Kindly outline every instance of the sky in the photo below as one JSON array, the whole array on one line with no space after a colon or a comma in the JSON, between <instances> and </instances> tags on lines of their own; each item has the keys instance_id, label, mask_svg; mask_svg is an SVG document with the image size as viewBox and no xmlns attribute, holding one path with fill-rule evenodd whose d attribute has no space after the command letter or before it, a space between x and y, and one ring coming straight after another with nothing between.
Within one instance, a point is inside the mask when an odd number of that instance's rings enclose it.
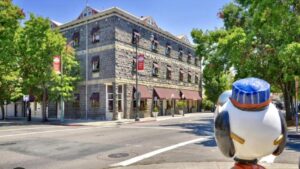
<instances>
[{"instance_id":1,"label":"sky","mask_svg":"<svg viewBox=\"0 0 300 169\"><path fill-rule=\"evenodd\" d=\"M136 16L152 16L157 23L159 27L175 35L187 35L191 41L190 33L192 29L213 30L217 28L223 27L223 21L217 17L218 11L226 4L232 0L88 0L88 5L100 11L112 7L118 7ZM25 14L28 16L30 12L40 16L49 18L62 23L66 23L76 19L84 8L87 0L13 0L14 4L15 4L24 10Z\"/></svg>"}]
</instances>

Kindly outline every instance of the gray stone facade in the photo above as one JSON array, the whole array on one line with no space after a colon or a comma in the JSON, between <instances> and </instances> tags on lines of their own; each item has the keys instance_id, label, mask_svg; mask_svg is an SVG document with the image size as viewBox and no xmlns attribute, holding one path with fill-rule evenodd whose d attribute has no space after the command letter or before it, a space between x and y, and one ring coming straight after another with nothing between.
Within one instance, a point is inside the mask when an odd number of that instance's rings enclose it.
<instances>
[{"instance_id":1,"label":"gray stone facade","mask_svg":"<svg viewBox=\"0 0 300 169\"><path fill-rule=\"evenodd\" d=\"M193 46L158 28L146 24L140 19L117 8L112 8L89 17L73 21L59 27L60 30L70 43L74 40L74 33L79 31L79 43L75 48L77 57L80 63L81 70L81 74L83 81L79 84L76 92L79 96L78 103L66 103L65 110L65 118L82 118L106 120L134 117L133 108L133 86L135 83L135 74L133 71L133 61L136 55L135 50L135 45L132 44L132 34L133 30L138 31L141 36L138 46L138 54L144 54L145 58L145 70L139 73L139 84L147 86L152 96L154 87L170 88L175 89L179 92L180 89L192 90L201 93L199 86L199 81L201 77L201 71L200 62L195 59L195 52ZM140 114L141 117L150 117L153 105L153 99L144 100L146 107ZM100 37L99 42L93 44L93 34L91 33L96 26L100 29L97 32ZM153 61L159 65L159 73L158 77L152 77ZM151 46L153 35L159 43L156 53L151 50ZM86 63L86 23L88 23L88 63ZM172 68L171 79L166 79L168 65ZM93 70L93 61L99 59L99 69ZM179 69L183 69L183 81L179 82ZM49 112L57 111L56 106L49 106ZM167 45L171 47L170 55L166 55L166 49ZM188 82L188 71L191 75L191 82ZM189 53L191 57L191 63L187 63ZM178 59L182 49L182 61ZM198 76L198 81L195 81L195 76ZM99 93L99 99L97 96L95 93ZM109 92L111 86L113 91ZM88 76L86 79L86 69ZM160 104L165 104L165 100Z\"/></svg>"}]
</instances>

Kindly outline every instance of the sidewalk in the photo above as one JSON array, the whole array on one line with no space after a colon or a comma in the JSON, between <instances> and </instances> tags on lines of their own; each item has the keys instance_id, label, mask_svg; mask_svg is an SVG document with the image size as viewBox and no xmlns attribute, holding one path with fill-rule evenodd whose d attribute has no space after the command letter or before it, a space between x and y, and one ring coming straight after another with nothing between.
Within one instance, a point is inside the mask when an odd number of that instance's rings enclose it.
<instances>
[{"instance_id":1,"label":"sidewalk","mask_svg":"<svg viewBox=\"0 0 300 169\"><path fill-rule=\"evenodd\" d=\"M62 122L58 119L50 119L49 118L47 122L42 122L40 118L32 118L31 122L26 120L28 119L23 117L17 118L10 118L4 121L0 120L0 126L24 125L29 125L33 124L38 125L43 125L43 124L47 125L47 124L52 125L56 125L77 126L112 126L125 124L136 123L140 123L151 122L169 120L183 118L189 117L198 116L201 114L206 114L206 112L203 113L193 113L185 114L184 116L180 115L175 115L174 117L170 116L158 116L157 118L153 117L140 118L140 121L135 121L135 119L124 119L113 121L109 121L89 120L71 120L67 119Z\"/></svg>"},{"instance_id":2,"label":"sidewalk","mask_svg":"<svg viewBox=\"0 0 300 169\"><path fill-rule=\"evenodd\" d=\"M189 163L170 163L158 164L144 165L140 165L124 167L119 167L113 169L231 169L231 168L234 164L234 162L203 162L195 163L197 162L193 162ZM260 164L263 166L267 169L298 169L298 165L296 164L288 164L275 163L271 164Z\"/></svg>"}]
</instances>

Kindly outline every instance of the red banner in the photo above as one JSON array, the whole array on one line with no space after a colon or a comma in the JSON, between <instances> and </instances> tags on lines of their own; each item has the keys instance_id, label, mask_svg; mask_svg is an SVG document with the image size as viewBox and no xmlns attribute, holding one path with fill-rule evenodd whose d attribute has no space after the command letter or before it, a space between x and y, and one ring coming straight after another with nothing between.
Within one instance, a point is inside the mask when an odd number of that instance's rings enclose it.
<instances>
[{"instance_id":1,"label":"red banner","mask_svg":"<svg viewBox=\"0 0 300 169\"><path fill-rule=\"evenodd\" d=\"M145 55L141 54L139 55L138 56L138 71L143 71L144 69L144 56Z\"/></svg>"},{"instance_id":2,"label":"red banner","mask_svg":"<svg viewBox=\"0 0 300 169\"><path fill-rule=\"evenodd\" d=\"M61 72L61 63L60 56L54 56L53 61L53 68L55 72L55 73L60 74Z\"/></svg>"}]
</instances>

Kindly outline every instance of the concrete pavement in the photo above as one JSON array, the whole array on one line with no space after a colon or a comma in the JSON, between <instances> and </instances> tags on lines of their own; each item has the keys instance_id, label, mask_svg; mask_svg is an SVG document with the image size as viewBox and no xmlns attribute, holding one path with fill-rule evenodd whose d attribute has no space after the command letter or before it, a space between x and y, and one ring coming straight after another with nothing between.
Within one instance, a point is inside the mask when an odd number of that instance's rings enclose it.
<instances>
[{"instance_id":1,"label":"concrete pavement","mask_svg":"<svg viewBox=\"0 0 300 169\"><path fill-rule=\"evenodd\" d=\"M99 122L91 121L79 123L70 122L63 125L39 124L0 126L0 169L7 169L21 167L28 169L78 169L85 168L90 169L113 168L135 169L160 168L198 168L209 169L230 168L233 164L232 160L224 157L217 148L213 135L213 117L211 113L204 113L200 114L189 114L184 117L168 117L158 118L156 122L152 119L135 123L134 121L126 122ZM290 139L286 149L282 155L276 158L272 164L262 164L269 169L292 169L297 168L298 160L300 149L300 139ZM124 167L111 167L117 164L124 164Z\"/></svg>"},{"instance_id":2,"label":"concrete pavement","mask_svg":"<svg viewBox=\"0 0 300 169\"><path fill-rule=\"evenodd\" d=\"M113 168L116 169L230 169L235 164L232 162L202 162L198 163L194 162L189 163L185 163L179 162L181 163L167 163L161 164L141 165L137 165L133 166L123 167ZM268 169L298 169L298 166L295 164L281 164L277 163L275 164L260 164L263 166L267 168Z\"/></svg>"}]
</instances>

